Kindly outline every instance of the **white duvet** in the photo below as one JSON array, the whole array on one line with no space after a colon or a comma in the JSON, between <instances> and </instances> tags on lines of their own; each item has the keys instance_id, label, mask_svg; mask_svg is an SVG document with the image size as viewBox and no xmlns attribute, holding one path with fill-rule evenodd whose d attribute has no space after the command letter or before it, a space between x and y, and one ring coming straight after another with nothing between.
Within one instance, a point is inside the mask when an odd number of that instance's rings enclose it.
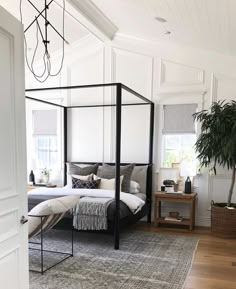
<instances>
[{"instance_id":1,"label":"white duvet","mask_svg":"<svg viewBox=\"0 0 236 289\"><path fill-rule=\"evenodd\" d=\"M113 199L115 198L115 192L111 190L95 189L74 189L65 187L63 188L39 188L32 190L28 192L28 195L48 195L53 196L53 195L57 196L62 195L62 196L69 195L75 195L83 197L87 196L88 197L110 198ZM143 200L136 196L132 194L121 192L120 195L120 200L125 203L134 214L138 212L142 207L145 203Z\"/></svg>"}]
</instances>

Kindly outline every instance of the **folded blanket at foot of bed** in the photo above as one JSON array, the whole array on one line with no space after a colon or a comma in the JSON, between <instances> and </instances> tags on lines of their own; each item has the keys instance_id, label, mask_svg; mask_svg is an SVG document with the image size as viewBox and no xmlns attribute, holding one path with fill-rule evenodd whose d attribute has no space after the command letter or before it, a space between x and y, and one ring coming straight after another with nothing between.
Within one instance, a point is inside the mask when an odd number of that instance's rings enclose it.
<instances>
[{"instance_id":1,"label":"folded blanket at foot of bed","mask_svg":"<svg viewBox=\"0 0 236 289\"><path fill-rule=\"evenodd\" d=\"M75 229L80 230L107 230L108 226L107 221L107 209L109 205L113 200L112 198L101 198L87 197L83 197L78 204L74 213L73 225Z\"/></svg>"}]
</instances>

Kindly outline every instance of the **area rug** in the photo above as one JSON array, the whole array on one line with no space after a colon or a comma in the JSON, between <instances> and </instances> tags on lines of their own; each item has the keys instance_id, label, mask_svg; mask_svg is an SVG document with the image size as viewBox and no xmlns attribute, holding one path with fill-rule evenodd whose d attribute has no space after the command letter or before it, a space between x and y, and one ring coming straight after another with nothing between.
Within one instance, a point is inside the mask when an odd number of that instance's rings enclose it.
<instances>
[{"instance_id":1,"label":"area rug","mask_svg":"<svg viewBox=\"0 0 236 289\"><path fill-rule=\"evenodd\" d=\"M120 246L120 250L113 250L113 236L108 234L86 233L75 232L74 249L74 257L70 258L48 271L43 275L36 273L30 273L30 289L152 289L183 289L187 275L191 268L192 262L197 245L198 239L192 237L171 235L158 233L152 233L130 229L132 230L121 234ZM61 231L51 230L45 239L45 248L69 251L70 243L68 233ZM35 251L30 251L30 267L35 266L39 266L39 259ZM55 255L50 255L45 257L45 263L55 261Z\"/></svg>"}]
</instances>

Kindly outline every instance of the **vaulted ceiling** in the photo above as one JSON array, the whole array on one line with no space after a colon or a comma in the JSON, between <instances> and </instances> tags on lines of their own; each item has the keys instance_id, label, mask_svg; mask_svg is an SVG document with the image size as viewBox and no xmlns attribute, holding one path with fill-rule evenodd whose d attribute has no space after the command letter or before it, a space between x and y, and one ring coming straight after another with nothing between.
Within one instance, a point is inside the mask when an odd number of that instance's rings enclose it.
<instances>
[{"instance_id":1,"label":"vaulted ceiling","mask_svg":"<svg viewBox=\"0 0 236 289\"><path fill-rule=\"evenodd\" d=\"M66 0L67 11L65 21L65 38L70 43L77 41L90 33L88 22L99 30L104 32L108 32L112 35L118 27L118 33L138 38L154 41L161 41L187 45L193 47L215 51L232 56L236 56L236 0ZM64 0L54 0L49 10L49 14L52 18L52 23L62 32L62 11L61 6ZM26 0L22 0L23 6L23 21L26 27L36 15L35 11ZM19 7L20 0L1 0L1 5L10 11L16 17L20 18ZM53 40L51 45L52 51L61 48L61 41L52 29L49 29L49 37ZM87 30L81 23L81 15L76 15L75 10L85 9L85 14L82 12L87 20ZM35 38L36 30L33 29L26 34L31 40ZM33 3L42 8L44 1L40 0L31 0ZM160 22L155 19L157 17L165 18L166 22ZM103 15L107 17L102 22Z\"/></svg>"},{"instance_id":2,"label":"vaulted ceiling","mask_svg":"<svg viewBox=\"0 0 236 289\"><path fill-rule=\"evenodd\" d=\"M227 55L236 55L236 0L92 0L95 5L118 27L120 33L131 35L135 37L152 40L159 40L183 44L204 49L214 50ZM164 23L158 22L154 17L162 17L168 21ZM168 30L172 34L165 34Z\"/></svg>"}]
</instances>

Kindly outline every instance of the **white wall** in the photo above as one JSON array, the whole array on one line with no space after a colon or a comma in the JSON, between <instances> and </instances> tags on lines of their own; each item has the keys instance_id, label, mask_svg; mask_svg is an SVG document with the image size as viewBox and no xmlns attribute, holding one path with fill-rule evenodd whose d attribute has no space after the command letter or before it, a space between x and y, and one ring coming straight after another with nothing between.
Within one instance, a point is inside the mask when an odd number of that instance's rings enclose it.
<instances>
[{"instance_id":1,"label":"white wall","mask_svg":"<svg viewBox=\"0 0 236 289\"><path fill-rule=\"evenodd\" d=\"M197 103L199 108L208 108L212 101L223 99L236 99L236 59L212 52L172 44L148 42L135 38L119 35L113 42L100 43L91 38L87 37L82 44L77 44L69 48L61 77L58 81L60 85L72 85L107 82L121 82L139 92L146 97L154 101L156 105L154 157L156 181L160 166L162 115L162 105L169 103ZM98 156L96 160L112 161L114 157L114 117L111 110L104 112L96 112L96 116L92 110L84 112L79 116L73 112L75 118L80 120L79 124L74 126L73 131L82 126L83 137L76 136L69 151L69 156L72 160L93 160L90 158ZM147 157L147 116L144 109L138 108L134 114L123 108L123 118L124 117L122 141L123 153L123 161L145 162ZM225 201L229 183L229 173L222 169L219 175L209 177L207 171L196 177L195 184L198 188L197 225L210 225L210 213L208 209L211 199L218 201ZM112 93L99 91L99 96L102 100L112 98ZM93 152L94 139L96 139L97 152ZM86 148L86 131L90 144ZM182 214L187 214L186 208L181 206ZM91 136L91 129L95 129L95 135ZM91 120L96 117L94 126ZM104 130L106 136L100 137ZM67 101L71 101L70 96L67 96ZM154 187L157 191L157 180ZM97 93L93 91L89 97Z\"/></svg>"},{"instance_id":2,"label":"white wall","mask_svg":"<svg viewBox=\"0 0 236 289\"><path fill-rule=\"evenodd\" d=\"M156 106L155 127L154 161L155 165L155 191L159 188L157 181L158 177L158 173L161 163L161 150L162 110L163 104L192 103L198 103L198 109L208 108L212 101L216 101L222 99L232 99L236 100L236 71L235 69L236 59L224 56L216 53L172 44L158 43L153 43L124 36L116 37L115 42L107 44L111 51L112 81L117 82L121 81L155 102ZM198 199L196 221L197 225L210 226L210 211L208 210L211 200L220 201L226 201L226 197L229 186L230 178L229 171L221 169L216 176L208 176L208 170L202 171L201 175L196 176L193 185L197 187ZM179 210L183 215L187 214L187 207L183 206L174 205L174 207L167 205L166 212L175 209ZM139 154L138 147L133 154ZM233 199L236 200L236 191Z\"/></svg>"}]
</instances>

